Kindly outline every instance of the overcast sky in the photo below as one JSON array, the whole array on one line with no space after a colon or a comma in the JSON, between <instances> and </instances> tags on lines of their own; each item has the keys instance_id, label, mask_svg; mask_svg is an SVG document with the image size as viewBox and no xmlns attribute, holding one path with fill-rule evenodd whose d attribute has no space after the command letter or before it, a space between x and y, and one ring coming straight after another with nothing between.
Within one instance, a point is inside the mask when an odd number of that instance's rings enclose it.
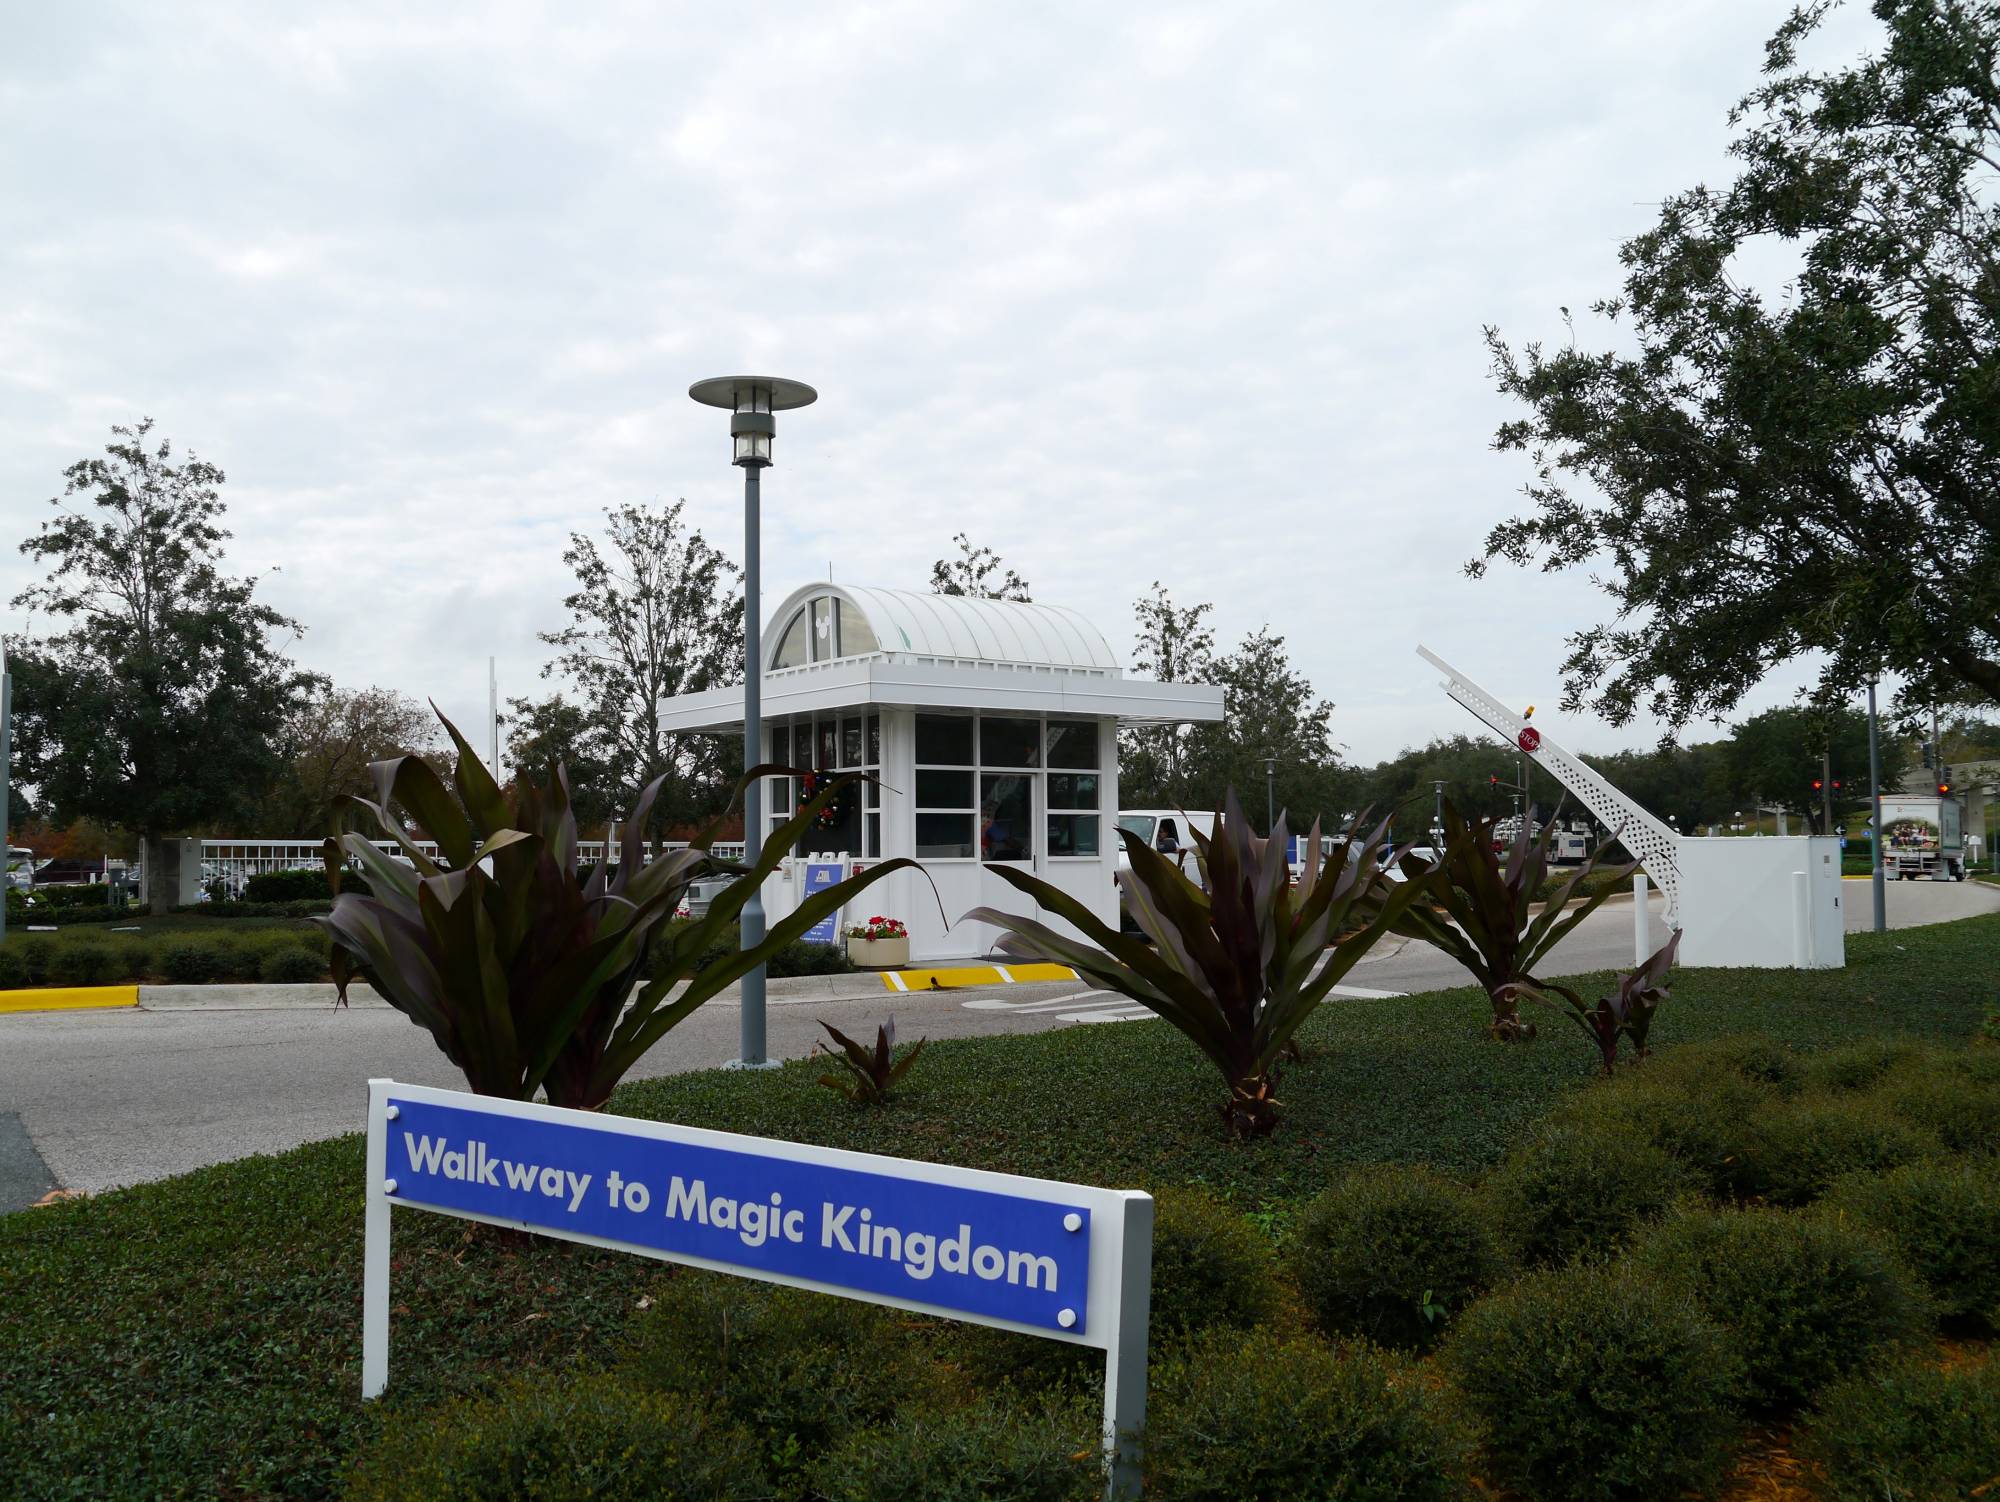
<instances>
[{"instance_id":1,"label":"overcast sky","mask_svg":"<svg viewBox=\"0 0 2000 1502\"><path fill-rule=\"evenodd\" d=\"M10 546L41 518L66 466L139 417L228 472L232 562L307 628L296 655L338 681L431 696L469 727L483 716L488 653L507 692L539 691L540 631L561 625L563 539L614 504L683 498L708 538L741 559L740 472L730 468L725 416L687 401L690 380L751 369L814 383L820 403L782 418L765 490L766 608L807 578L919 588L958 529L997 549L1045 601L1078 607L1129 653L1133 597L1158 578L1183 602L1212 601L1223 646L1268 623L1336 711L1335 736L1362 762L1474 725L1413 653L1420 639L1583 750L1651 742L1657 732L1553 715L1564 633L1603 614L1587 577L1461 573L1489 526L1515 509L1526 464L1489 446L1510 409L1491 389L1481 324L1520 340L1564 338L1560 313L1618 288L1617 248L1671 191L1726 175L1727 107L1750 86L1784 4L1742 0L1218 4L526 5L106 5L0 0L0 589L11 598L32 576ZM1872 38L1872 21L1851 9L1821 48L1850 55ZM1795 677L1766 685L1756 707L1787 698Z\"/></svg>"}]
</instances>

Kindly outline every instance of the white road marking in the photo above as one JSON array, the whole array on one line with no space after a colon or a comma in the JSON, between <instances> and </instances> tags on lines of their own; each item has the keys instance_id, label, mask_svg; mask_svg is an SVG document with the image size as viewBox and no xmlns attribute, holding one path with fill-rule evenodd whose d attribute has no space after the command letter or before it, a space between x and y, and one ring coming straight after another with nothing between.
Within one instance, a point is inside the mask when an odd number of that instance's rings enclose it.
<instances>
[{"instance_id":1,"label":"white road marking","mask_svg":"<svg viewBox=\"0 0 2000 1502\"><path fill-rule=\"evenodd\" d=\"M960 1003L965 1009L1053 1016L1055 1020L1078 1023L1115 1022L1150 1019L1157 1015L1144 1005L1110 992L1084 990L1048 999L1025 1002L1016 1002L996 997L976 997ZM1397 997L1408 993L1337 984L1329 995L1357 999L1383 999ZM1089 1003L1088 1007L1079 1007L1078 1003Z\"/></svg>"}]
</instances>

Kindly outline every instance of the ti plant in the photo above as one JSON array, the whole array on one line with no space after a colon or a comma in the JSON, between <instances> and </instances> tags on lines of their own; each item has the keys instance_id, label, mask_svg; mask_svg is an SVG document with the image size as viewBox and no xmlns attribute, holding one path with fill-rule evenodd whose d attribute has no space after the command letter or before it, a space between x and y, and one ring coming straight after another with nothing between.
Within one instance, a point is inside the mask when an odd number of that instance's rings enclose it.
<instances>
[{"instance_id":1,"label":"ti plant","mask_svg":"<svg viewBox=\"0 0 2000 1502\"><path fill-rule=\"evenodd\" d=\"M822 1074L816 1083L839 1092L856 1104L879 1105L887 1102L891 1091L909 1071L924 1048L927 1039L921 1039L898 1058L895 1053L895 1023L892 1015L879 1026L875 1046L871 1049L823 1021L819 1024L839 1047L840 1053L829 1051L824 1055L845 1071L845 1075Z\"/></svg>"},{"instance_id":2,"label":"ti plant","mask_svg":"<svg viewBox=\"0 0 2000 1502\"><path fill-rule=\"evenodd\" d=\"M889 860L805 901L771 927L763 943L696 970L698 959L735 921L750 894L851 777L834 779L771 836L754 868L721 861L709 852L713 831L646 864L640 839L661 783L648 785L625 824L621 863L581 869L566 774L558 763L544 786L519 778L510 799L447 718L458 754L451 791L428 763L411 755L371 764L374 798L348 796L343 805L367 816L402 852L398 860L352 829L327 839L322 854L336 893L332 914L317 920L332 939L331 968L343 1000L355 976L428 1031L477 1093L530 1101L540 1089L551 1104L595 1110L643 1055L696 1008L876 880L912 861ZM699 920L668 926L692 881L721 872L738 874ZM340 890L341 872L350 859L359 865L372 894ZM407 814L435 841L443 859L427 855L403 820ZM792 769L767 765L748 775L784 775Z\"/></svg>"},{"instance_id":3,"label":"ti plant","mask_svg":"<svg viewBox=\"0 0 2000 1502\"><path fill-rule=\"evenodd\" d=\"M1647 1057L1649 1030L1658 1007L1671 996L1665 980L1674 962L1681 934L1679 930L1637 970L1617 975L1613 992L1589 1004L1575 991L1558 983L1516 986L1517 993L1547 1002L1552 991L1598 1047L1606 1076L1615 1072L1620 1037L1631 1039L1635 1061Z\"/></svg>"},{"instance_id":4,"label":"ti plant","mask_svg":"<svg viewBox=\"0 0 2000 1502\"><path fill-rule=\"evenodd\" d=\"M1467 822L1449 800L1441 811L1448 847L1436 867L1407 856L1401 868L1412 881L1434 874L1437 879L1429 899L1404 910L1394 925L1396 932L1428 942L1462 963L1486 991L1493 1009L1488 1035L1505 1041L1533 1037L1534 1027L1520 1019L1517 996L1521 987L1535 985L1533 970L1555 946L1613 894L1618 881L1639 869L1636 862L1618 869L1609 883L1578 896L1585 879L1604 868L1608 844L1600 845L1538 912L1533 897L1546 878L1555 826L1552 819L1538 838L1531 836L1524 818L1504 858L1494 847L1492 819Z\"/></svg>"},{"instance_id":5,"label":"ti plant","mask_svg":"<svg viewBox=\"0 0 2000 1502\"><path fill-rule=\"evenodd\" d=\"M1365 842L1335 841L1332 856L1323 860L1319 824L1311 826L1302 874L1294 885L1286 862L1287 826L1281 814L1269 839L1256 837L1231 789L1212 836L1197 835L1199 880L1122 829L1131 869L1119 873L1122 901L1141 934L1123 934L1065 891L1005 865L987 867L1082 935L1080 940L1020 915L980 907L965 916L1004 930L1000 945L1006 952L1070 965L1092 986L1137 1000L1179 1030L1215 1064L1229 1088L1221 1113L1229 1133L1245 1137L1268 1134L1277 1120L1275 1062L1306 1019L1354 965L1430 888L1428 877L1392 886L1375 864L1387 824Z\"/></svg>"}]
</instances>

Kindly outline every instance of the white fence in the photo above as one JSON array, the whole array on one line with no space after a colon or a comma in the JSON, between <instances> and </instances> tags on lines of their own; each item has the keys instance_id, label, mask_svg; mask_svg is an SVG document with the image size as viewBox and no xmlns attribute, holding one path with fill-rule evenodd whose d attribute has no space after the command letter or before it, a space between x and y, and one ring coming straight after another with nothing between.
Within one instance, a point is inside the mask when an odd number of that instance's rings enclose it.
<instances>
[{"instance_id":1,"label":"white fence","mask_svg":"<svg viewBox=\"0 0 2000 1502\"><path fill-rule=\"evenodd\" d=\"M240 898L250 877L259 873L293 870L316 870L322 867L320 840L203 839L201 852L203 885L220 879L227 897ZM579 841L579 863L593 866L607 857L605 841ZM745 849L741 842L719 842L712 846L713 853L725 859L741 859ZM379 840L371 842L385 853L400 859L399 848L393 840ZM418 847L432 857L440 856L435 842L417 841ZM619 863L623 851L615 842L608 853L612 864ZM644 845L644 861L651 862L656 853L653 842ZM668 842L664 849L686 849L685 842Z\"/></svg>"}]
</instances>

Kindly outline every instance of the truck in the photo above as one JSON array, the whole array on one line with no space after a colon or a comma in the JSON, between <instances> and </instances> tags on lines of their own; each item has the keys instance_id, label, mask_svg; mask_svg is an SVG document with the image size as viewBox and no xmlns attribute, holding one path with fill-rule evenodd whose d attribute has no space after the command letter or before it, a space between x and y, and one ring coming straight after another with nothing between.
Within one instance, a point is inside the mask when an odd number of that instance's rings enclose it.
<instances>
[{"instance_id":1,"label":"truck","mask_svg":"<svg viewBox=\"0 0 2000 1502\"><path fill-rule=\"evenodd\" d=\"M1963 881L1966 873L1963 806L1956 797L1934 793L1883 795L1881 800L1883 831L1882 863L1885 877L1899 880Z\"/></svg>"}]
</instances>

